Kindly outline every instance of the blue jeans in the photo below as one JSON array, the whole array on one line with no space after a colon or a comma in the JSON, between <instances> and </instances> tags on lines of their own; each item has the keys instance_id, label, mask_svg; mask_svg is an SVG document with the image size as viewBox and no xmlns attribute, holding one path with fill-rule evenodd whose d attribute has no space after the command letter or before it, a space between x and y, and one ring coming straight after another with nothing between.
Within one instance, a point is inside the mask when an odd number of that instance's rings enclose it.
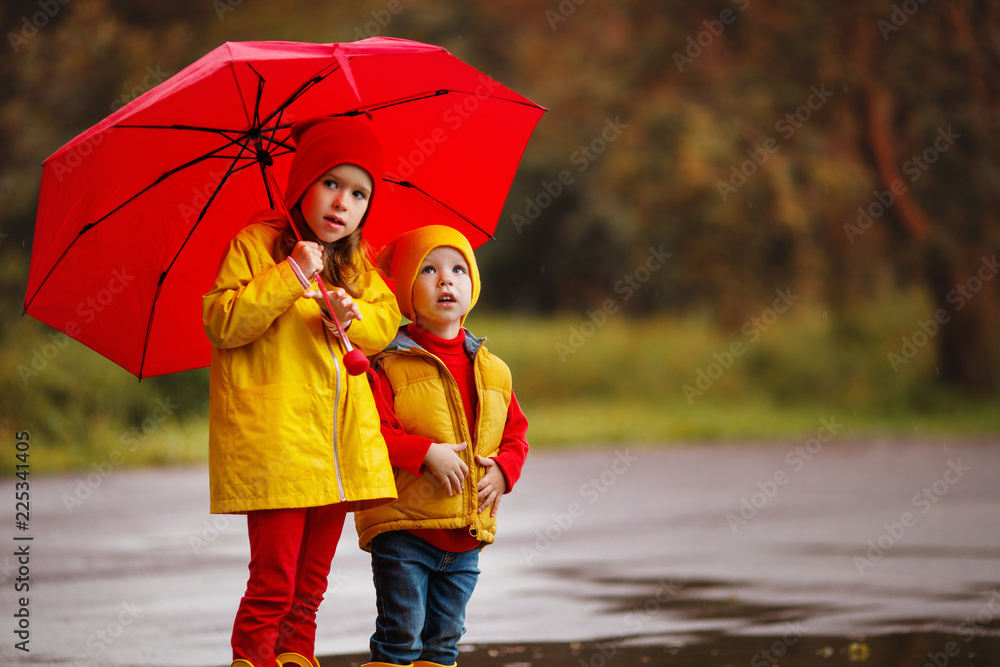
<instances>
[{"instance_id":1,"label":"blue jeans","mask_svg":"<svg viewBox=\"0 0 1000 667\"><path fill-rule=\"evenodd\" d=\"M377 605L376 629L370 641L371 661L405 665L419 659L446 665L456 664L458 655L457 644L465 630L464 623L467 605L478 579L479 549L458 553L443 551L406 531L392 531L377 535L372 542L372 565Z\"/></svg>"}]
</instances>

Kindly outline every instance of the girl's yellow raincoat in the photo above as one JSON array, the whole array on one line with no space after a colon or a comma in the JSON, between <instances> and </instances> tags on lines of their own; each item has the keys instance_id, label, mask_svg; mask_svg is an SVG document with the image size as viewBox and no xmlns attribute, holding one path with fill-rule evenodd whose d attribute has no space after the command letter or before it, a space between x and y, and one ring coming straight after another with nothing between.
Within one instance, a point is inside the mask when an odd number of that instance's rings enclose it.
<instances>
[{"instance_id":1,"label":"girl's yellow raincoat","mask_svg":"<svg viewBox=\"0 0 1000 667\"><path fill-rule=\"evenodd\" d=\"M209 455L211 506L212 513L239 513L253 510L308 507L345 502L352 511L385 503L396 497L394 480L374 400L365 375L349 376L342 362L343 352L339 340L328 334L315 300L302 298L304 290L287 262L276 263L271 255L273 241L287 221L276 219L248 225L234 237L221 264L214 286L203 298L203 323L211 343ZM368 269L358 279L364 295L357 301L363 319L353 321L348 332L351 342L368 356L379 352L391 341L402 318L393 296L375 269Z\"/></svg>"}]
</instances>

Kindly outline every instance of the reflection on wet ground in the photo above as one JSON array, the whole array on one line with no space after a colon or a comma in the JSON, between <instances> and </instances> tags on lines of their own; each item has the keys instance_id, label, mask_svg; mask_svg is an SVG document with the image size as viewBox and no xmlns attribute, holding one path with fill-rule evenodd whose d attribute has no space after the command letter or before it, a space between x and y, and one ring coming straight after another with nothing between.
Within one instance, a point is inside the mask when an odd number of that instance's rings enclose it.
<instances>
[{"instance_id":1,"label":"reflection on wet ground","mask_svg":"<svg viewBox=\"0 0 1000 667\"><path fill-rule=\"evenodd\" d=\"M603 602L616 633L587 642L535 642L496 644L464 644L458 662L465 667L628 667L641 665L680 667L831 667L839 665L861 665L868 667L1000 667L1000 598L984 605L979 612L960 621L945 619L929 622L927 618L894 619L891 627L868 627L842 637L810 633L810 619L843 610L810 604L756 604L746 599L737 583L706 580L634 579L619 577L589 577L576 570L562 575L586 578L591 586L585 586L587 600ZM350 655L321 658L321 667L356 667L367 662L367 655ZM664 624L652 622L655 617L673 619L675 631L663 630ZM970 596L999 588L995 583L970 592ZM913 631L899 632L900 626Z\"/></svg>"},{"instance_id":2,"label":"reflection on wet ground","mask_svg":"<svg viewBox=\"0 0 1000 667\"><path fill-rule=\"evenodd\" d=\"M458 659L461 667L631 667L635 666L692 667L833 667L844 665L864 667L995 667L1000 664L1000 638L922 633L871 637L801 637L792 642L783 637L758 637L718 636L682 646L658 645L621 645L613 642L466 646ZM338 656L319 660L322 667L357 667L366 662L368 656Z\"/></svg>"}]
</instances>

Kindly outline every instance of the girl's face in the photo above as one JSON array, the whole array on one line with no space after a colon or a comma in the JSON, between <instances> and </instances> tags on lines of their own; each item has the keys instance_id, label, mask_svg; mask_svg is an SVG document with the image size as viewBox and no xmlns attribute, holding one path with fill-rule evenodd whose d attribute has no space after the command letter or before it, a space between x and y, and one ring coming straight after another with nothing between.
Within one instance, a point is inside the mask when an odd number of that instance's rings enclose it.
<instances>
[{"instance_id":1,"label":"girl's face","mask_svg":"<svg viewBox=\"0 0 1000 667\"><path fill-rule=\"evenodd\" d=\"M469 266L463 254L453 247L440 246L430 251L422 262L413 284L411 297L417 325L441 338L452 339L460 333L462 317L470 310L473 289Z\"/></svg>"},{"instance_id":2,"label":"girl's face","mask_svg":"<svg viewBox=\"0 0 1000 667\"><path fill-rule=\"evenodd\" d=\"M325 243L335 242L353 233L359 225L368 207L374 184L369 174L359 167L349 164L341 164L329 170L306 190L300 201L300 209L306 222L318 238Z\"/></svg>"}]
</instances>

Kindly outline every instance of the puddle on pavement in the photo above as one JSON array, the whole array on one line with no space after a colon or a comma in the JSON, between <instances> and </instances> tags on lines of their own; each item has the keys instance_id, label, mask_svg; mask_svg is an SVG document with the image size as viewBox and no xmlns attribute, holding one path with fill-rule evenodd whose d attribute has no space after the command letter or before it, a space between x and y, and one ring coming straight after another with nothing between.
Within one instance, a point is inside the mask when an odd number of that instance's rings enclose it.
<instances>
[{"instance_id":1,"label":"puddle on pavement","mask_svg":"<svg viewBox=\"0 0 1000 667\"><path fill-rule=\"evenodd\" d=\"M992 619L970 631L952 633L920 630L926 619L894 620L893 629L911 626L917 630L903 633L867 628L867 635L827 636L790 632L768 635L763 627L808 627L809 618L832 610L819 605L797 604L754 604L738 593L741 584L708 580L636 579L596 576L567 571L559 574L592 584L581 588L581 599L602 602L610 618L621 618L640 609L649 615L668 615L682 623L685 630L675 634L659 629L651 632L617 633L609 629L607 638L583 642L559 643L462 644L458 663L463 667L641 667L646 666L683 667L798 667L1000 667L1000 618ZM367 655L322 657L320 667L358 667L367 662ZM740 634L739 628L754 627L755 633Z\"/></svg>"},{"instance_id":2,"label":"puddle on pavement","mask_svg":"<svg viewBox=\"0 0 1000 667\"><path fill-rule=\"evenodd\" d=\"M925 667L995 667L1000 664L1000 637L974 637L925 633L865 638L802 637L794 644L788 644L783 638L718 636L715 640L681 646L623 646L610 643L545 643L464 646L458 662L463 667L743 667ZM320 659L321 667L357 667L367 662L367 656L336 656Z\"/></svg>"}]
</instances>

